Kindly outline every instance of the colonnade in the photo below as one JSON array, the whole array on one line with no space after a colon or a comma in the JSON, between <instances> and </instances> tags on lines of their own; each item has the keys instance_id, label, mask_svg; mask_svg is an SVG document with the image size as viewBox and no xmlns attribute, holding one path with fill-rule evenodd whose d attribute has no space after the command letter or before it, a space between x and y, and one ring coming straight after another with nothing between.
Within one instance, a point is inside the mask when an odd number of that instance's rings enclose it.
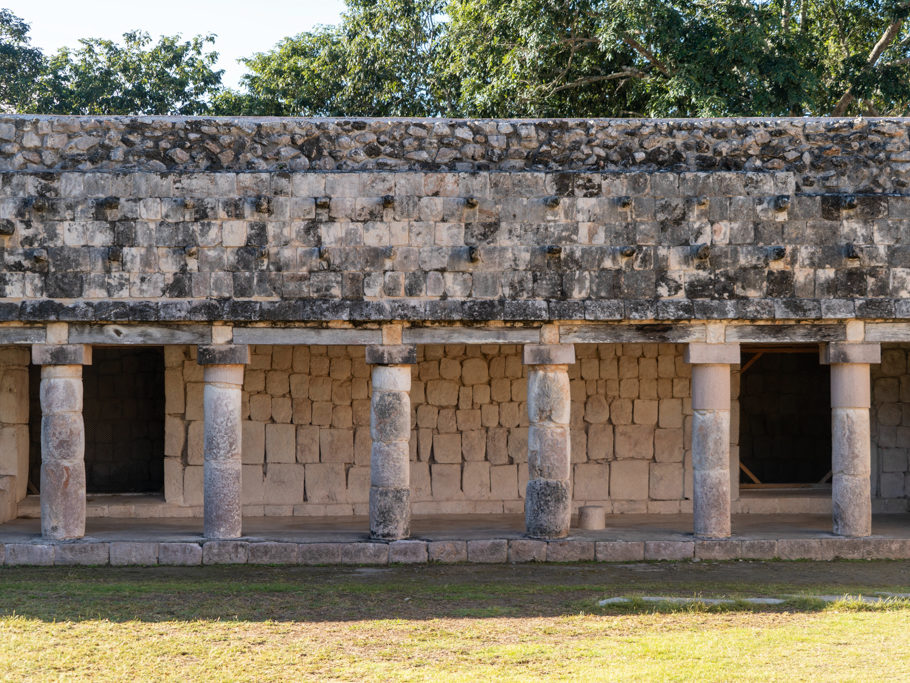
<instances>
[{"instance_id":1,"label":"colonnade","mask_svg":"<svg viewBox=\"0 0 910 683\"><path fill-rule=\"evenodd\" d=\"M526 534L534 538L559 538L569 535L571 512L571 469L569 365L575 362L574 345L558 343L558 333L541 332L541 343L524 345L523 361L528 367L528 479L525 498ZM32 361L41 367L41 496L42 536L52 540L80 538L85 533L86 499L84 455L85 431L82 413L82 366L91 363L91 346L76 344L44 344L32 346ZM411 367L416 361L416 345L401 344L400 333L365 349L372 379L370 432L372 438L369 507L371 537L384 540L406 539L410 532L409 456ZM867 536L871 534L870 364L880 362L880 345L860 342L838 342L822 345L821 362L831 366L833 531L841 536ZM692 398L693 532L698 537L723 538L731 535L730 456L730 367L740 362L740 347L736 343L688 343L684 360L692 365ZM241 402L244 368L250 361L248 346L237 344L199 345L197 359L204 368L204 533L207 538L227 539L241 537Z\"/></svg>"}]
</instances>

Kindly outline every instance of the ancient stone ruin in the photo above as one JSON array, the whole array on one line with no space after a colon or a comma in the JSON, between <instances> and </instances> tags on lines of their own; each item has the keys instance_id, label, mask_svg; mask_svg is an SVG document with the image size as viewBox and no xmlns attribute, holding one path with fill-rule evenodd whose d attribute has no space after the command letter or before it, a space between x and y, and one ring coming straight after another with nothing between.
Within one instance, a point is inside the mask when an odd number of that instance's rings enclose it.
<instances>
[{"instance_id":1,"label":"ancient stone ruin","mask_svg":"<svg viewBox=\"0 0 910 683\"><path fill-rule=\"evenodd\" d=\"M547 120L102 118L0 117L0 526L0 563L382 562L675 559L689 557L910 557L910 138L910 121L897 119Z\"/></svg>"}]
</instances>

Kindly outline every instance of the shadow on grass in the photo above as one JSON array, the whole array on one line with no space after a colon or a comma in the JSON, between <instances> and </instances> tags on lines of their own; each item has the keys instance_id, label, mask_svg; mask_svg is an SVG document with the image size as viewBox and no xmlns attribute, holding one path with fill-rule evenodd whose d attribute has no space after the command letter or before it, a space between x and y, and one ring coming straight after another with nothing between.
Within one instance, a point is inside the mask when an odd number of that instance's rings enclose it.
<instances>
[{"instance_id":1,"label":"shadow on grass","mask_svg":"<svg viewBox=\"0 0 910 683\"><path fill-rule=\"evenodd\" d=\"M372 568L234 566L179 568L161 567L139 568L0 568L0 618L15 616L46 621L108 620L156 622L210 620L319 622L400 619L538 617L585 614L606 615L678 612L807 612L831 609L910 609L908 600L894 600L875 605L847 601L833 605L813 596L825 595L874 595L878 593L909 593L910 562L737 562L536 565L444 566ZM715 605L698 602L645 602L643 596L732 598L735 602ZM785 597L783 604L765 605L746 603L743 598ZM600 606L598 600L620 596L631 598L629 603Z\"/></svg>"}]
</instances>

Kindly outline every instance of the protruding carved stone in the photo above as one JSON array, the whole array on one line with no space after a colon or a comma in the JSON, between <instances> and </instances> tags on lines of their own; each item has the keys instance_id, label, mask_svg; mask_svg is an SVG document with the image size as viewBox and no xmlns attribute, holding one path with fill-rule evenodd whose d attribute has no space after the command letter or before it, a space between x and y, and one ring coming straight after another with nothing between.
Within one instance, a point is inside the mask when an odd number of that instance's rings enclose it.
<instances>
[{"instance_id":1,"label":"protruding carved stone","mask_svg":"<svg viewBox=\"0 0 910 683\"><path fill-rule=\"evenodd\" d=\"M43 366L60 365L92 365L92 346L77 344L37 344L32 346L32 364Z\"/></svg>"},{"instance_id":2,"label":"protruding carved stone","mask_svg":"<svg viewBox=\"0 0 910 683\"><path fill-rule=\"evenodd\" d=\"M373 365L408 365L416 363L416 345L412 344L406 345L372 345L366 347L366 363Z\"/></svg>"},{"instance_id":3,"label":"protruding carved stone","mask_svg":"<svg viewBox=\"0 0 910 683\"><path fill-rule=\"evenodd\" d=\"M250 361L249 347L245 345L223 344L217 344L213 345L199 345L197 355L197 362L201 365L247 365Z\"/></svg>"}]
</instances>

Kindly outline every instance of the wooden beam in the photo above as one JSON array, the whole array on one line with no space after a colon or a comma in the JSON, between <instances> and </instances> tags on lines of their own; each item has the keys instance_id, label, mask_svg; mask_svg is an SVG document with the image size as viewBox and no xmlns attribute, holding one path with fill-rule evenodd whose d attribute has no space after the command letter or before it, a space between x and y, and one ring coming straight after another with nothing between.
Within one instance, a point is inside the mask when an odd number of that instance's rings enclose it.
<instances>
[{"instance_id":1,"label":"wooden beam","mask_svg":"<svg viewBox=\"0 0 910 683\"><path fill-rule=\"evenodd\" d=\"M760 351L751 357L747 362L741 366L740 371L740 375L742 375L764 355L764 351Z\"/></svg>"},{"instance_id":2,"label":"wooden beam","mask_svg":"<svg viewBox=\"0 0 910 683\"><path fill-rule=\"evenodd\" d=\"M726 326L726 342L755 343L814 343L846 340L846 330L843 324L735 324Z\"/></svg>"},{"instance_id":3,"label":"wooden beam","mask_svg":"<svg viewBox=\"0 0 910 683\"><path fill-rule=\"evenodd\" d=\"M75 324L70 326L68 342L82 344L137 345L149 345L153 346L164 345L211 344L211 327L207 325L185 325L177 324L171 325L117 324L101 325Z\"/></svg>"},{"instance_id":4,"label":"wooden beam","mask_svg":"<svg viewBox=\"0 0 910 683\"><path fill-rule=\"evenodd\" d=\"M560 340L564 343L671 343L704 342L706 337L705 326L700 324L584 324L582 325L560 325Z\"/></svg>"}]
</instances>

